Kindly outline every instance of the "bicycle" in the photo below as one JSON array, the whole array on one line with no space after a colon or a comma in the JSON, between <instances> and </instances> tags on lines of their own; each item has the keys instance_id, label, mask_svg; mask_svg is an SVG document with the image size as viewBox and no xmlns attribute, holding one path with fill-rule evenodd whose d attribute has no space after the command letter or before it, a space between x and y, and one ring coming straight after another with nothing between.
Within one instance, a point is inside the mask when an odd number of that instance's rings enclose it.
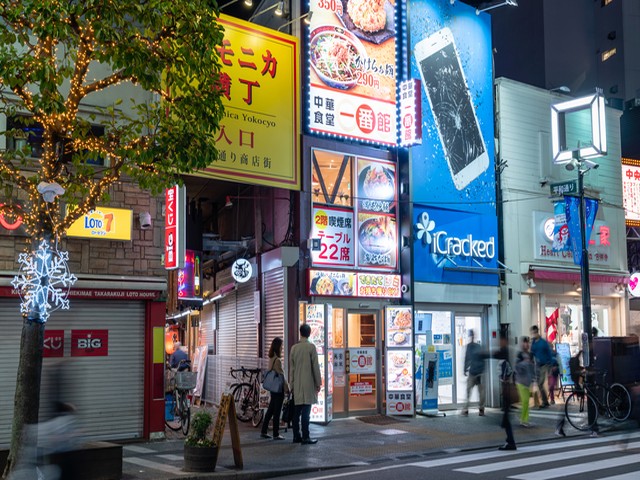
<instances>
[{"instance_id":1,"label":"bicycle","mask_svg":"<svg viewBox=\"0 0 640 480\"><path fill-rule=\"evenodd\" d=\"M232 384L230 387L233 397L236 411L236 417L243 422L247 422L251 420L254 427L258 427L263 419L264 412L260 407L260 377L262 372L260 368L249 369L242 366L238 369L231 368L230 373L231 377L240 381ZM242 374L242 378L237 377L238 372Z\"/></svg>"},{"instance_id":2,"label":"bicycle","mask_svg":"<svg viewBox=\"0 0 640 480\"><path fill-rule=\"evenodd\" d=\"M599 415L605 415L618 422L622 422L630 416L631 410L631 395L624 385L617 383L607 385L605 380L607 372L602 372L602 383L587 380L587 376L594 377L597 373L589 370L588 375L580 375L585 379L582 387L576 386L574 391L568 398L565 404L565 415L569 423L575 428L582 431L591 430L596 423ZM591 418L588 417L591 410Z\"/></svg>"},{"instance_id":3,"label":"bicycle","mask_svg":"<svg viewBox=\"0 0 640 480\"><path fill-rule=\"evenodd\" d=\"M170 382L173 389L173 412L174 419L173 424L165 420L165 424L173 431L181 431L186 436L188 433L190 424L191 408L189 396L189 392L194 389L196 385L197 373L190 372L190 362L186 360L181 360L174 377ZM186 370L180 370L186 368Z\"/></svg>"}]
</instances>

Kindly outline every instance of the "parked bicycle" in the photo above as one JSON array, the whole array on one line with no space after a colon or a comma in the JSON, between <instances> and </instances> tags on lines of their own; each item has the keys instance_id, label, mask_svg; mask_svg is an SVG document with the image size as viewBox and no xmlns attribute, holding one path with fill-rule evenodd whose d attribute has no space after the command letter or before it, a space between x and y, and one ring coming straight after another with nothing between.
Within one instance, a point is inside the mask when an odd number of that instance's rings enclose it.
<instances>
[{"instance_id":1,"label":"parked bicycle","mask_svg":"<svg viewBox=\"0 0 640 480\"><path fill-rule=\"evenodd\" d=\"M258 368L250 369L241 366L239 369L231 368L230 373L231 377L239 381L232 384L230 387L233 397L238 420L245 422L252 421L252 425L255 427L259 426L263 418L264 412L260 407L260 379L262 371ZM242 374L239 379L237 374Z\"/></svg>"},{"instance_id":2,"label":"parked bicycle","mask_svg":"<svg viewBox=\"0 0 640 480\"><path fill-rule=\"evenodd\" d=\"M187 435L189 430L191 413L190 412L191 405L189 395L190 391L194 389L196 385L197 373L190 371L190 362L187 360L181 360L175 372L174 378L170 380L170 385L172 390L173 404L172 412L174 419L173 421L165 421L165 423L171 430L178 431L182 430L183 435Z\"/></svg>"},{"instance_id":3,"label":"parked bicycle","mask_svg":"<svg viewBox=\"0 0 640 480\"><path fill-rule=\"evenodd\" d=\"M619 422L626 420L631 414L631 395L624 385L616 383L607 386L606 379L607 371L601 372L602 378L602 383L589 379L598 376L598 372L592 370L581 375L584 379L583 385L574 387L574 391L567 399L565 405L565 414L568 421L574 428L584 431L592 429L600 415L605 415ZM589 414L591 409L591 419Z\"/></svg>"}]
</instances>

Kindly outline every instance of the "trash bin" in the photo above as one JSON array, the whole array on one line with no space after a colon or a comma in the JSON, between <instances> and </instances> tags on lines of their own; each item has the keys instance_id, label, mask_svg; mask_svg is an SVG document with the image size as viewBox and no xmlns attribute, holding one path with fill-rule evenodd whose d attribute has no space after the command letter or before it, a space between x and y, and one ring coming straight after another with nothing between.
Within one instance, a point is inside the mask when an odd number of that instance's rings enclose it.
<instances>
[{"instance_id":1,"label":"trash bin","mask_svg":"<svg viewBox=\"0 0 640 480\"><path fill-rule=\"evenodd\" d=\"M174 419L173 410L174 412L174 396L171 394L166 394L165 399L165 420L168 421L173 421Z\"/></svg>"}]
</instances>

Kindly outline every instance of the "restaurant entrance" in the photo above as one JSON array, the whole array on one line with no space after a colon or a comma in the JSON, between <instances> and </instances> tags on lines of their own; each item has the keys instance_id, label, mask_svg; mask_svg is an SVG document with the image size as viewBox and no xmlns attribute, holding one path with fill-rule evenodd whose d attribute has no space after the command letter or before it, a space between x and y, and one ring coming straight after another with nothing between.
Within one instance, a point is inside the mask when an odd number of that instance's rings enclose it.
<instances>
[{"instance_id":1,"label":"restaurant entrance","mask_svg":"<svg viewBox=\"0 0 640 480\"><path fill-rule=\"evenodd\" d=\"M381 386L380 337L380 312L368 310L354 310L333 307L334 375L333 401L334 416L339 417L378 413L382 397Z\"/></svg>"}]
</instances>

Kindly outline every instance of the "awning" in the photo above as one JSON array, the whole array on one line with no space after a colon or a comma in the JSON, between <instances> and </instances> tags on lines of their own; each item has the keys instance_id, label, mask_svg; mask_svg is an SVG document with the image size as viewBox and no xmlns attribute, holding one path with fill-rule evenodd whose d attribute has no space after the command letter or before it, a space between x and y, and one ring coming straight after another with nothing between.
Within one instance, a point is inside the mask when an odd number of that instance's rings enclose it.
<instances>
[{"instance_id":1,"label":"awning","mask_svg":"<svg viewBox=\"0 0 640 480\"><path fill-rule=\"evenodd\" d=\"M533 266L529 266L529 276L536 280L543 280L565 282L581 282L581 277L580 271L566 269L558 270L546 268L540 268ZM629 274L626 272L594 273L590 272L589 278L591 283L627 284L629 279Z\"/></svg>"}]
</instances>

